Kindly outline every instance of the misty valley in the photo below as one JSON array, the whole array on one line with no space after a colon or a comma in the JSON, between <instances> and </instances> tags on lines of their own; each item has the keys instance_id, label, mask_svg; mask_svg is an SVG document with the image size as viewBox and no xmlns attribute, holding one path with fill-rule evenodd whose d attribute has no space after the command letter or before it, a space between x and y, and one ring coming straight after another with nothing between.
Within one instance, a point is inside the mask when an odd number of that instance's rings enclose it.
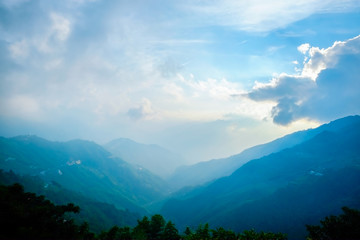
<instances>
[{"instance_id":1,"label":"misty valley","mask_svg":"<svg viewBox=\"0 0 360 240\"><path fill-rule=\"evenodd\" d=\"M157 145L140 144L128 139L116 139L102 146L91 141L75 140L64 142L51 141L32 135L25 135L0 139L1 226L8 226L0 232L0 239L202 239L307 239L359 239L360 225L360 178L360 116L348 116L314 128L293 133L265 144L255 146L227 158L210 160L187 166L181 156Z\"/></svg>"},{"instance_id":2,"label":"misty valley","mask_svg":"<svg viewBox=\"0 0 360 240\"><path fill-rule=\"evenodd\" d=\"M360 0L224 0L60 0L0 0L0 240L219 240L360 240Z\"/></svg>"}]
</instances>

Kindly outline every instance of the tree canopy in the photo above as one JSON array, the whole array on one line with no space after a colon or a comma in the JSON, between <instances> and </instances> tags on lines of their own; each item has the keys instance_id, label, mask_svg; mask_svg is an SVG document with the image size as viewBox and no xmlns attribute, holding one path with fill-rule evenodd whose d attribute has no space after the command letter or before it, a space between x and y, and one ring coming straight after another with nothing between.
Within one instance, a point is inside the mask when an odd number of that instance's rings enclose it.
<instances>
[{"instance_id":1,"label":"tree canopy","mask_svg":"<svg viewBox=\"0 0 360 240\"><path fill-rule=\"evenodd\" d=\"M180 234L174 223L170 221L166 221L161 215L157 214L150 217L146 216L137 221L137 225L133 228L126 226L114 226L107 231L104 231L97 236L89 231L89 224L86 222L80 225L74 222L72 215L80 212L79 207L71 203L64 205L55 205L43 196L38 196L34 193L24 192L24 188L18 184L14 184L9 186L0 185L0 223L2 227L2 231L0 231L0 239L84 239L88 240L92 239L109 240L179 240L195 240L199 239L206 240L286 240L287 238L286 234L249 230L245 230L239 233L220 227L212 230L207 223L199 225L196 229L186 228L184 232ZM356 239L360 239L360 211L346 207L342 207L343 214L336 216L329 216L320 221L320 225L306 225L309 240Z\"/></svg>"},{"instance_id":2,"label":"tree canopy","mask_svg":"<svg viewBox=\"0 0 360 240\"><path fill-rule=\"evenodd\" d=\"M336 216L331 215L320 221L320 225L307 225L306 227L309 233L308 239L318 240L322 240L349 239L360 239L360 211L346 207L342 207L343 214Z\"/></svg>"},{"instance_id":3,"label":"tree canopy","mask_svg":"<svg viewBox=\"0 0 360 240\"><path fill-rule=\"evenodd\" d=\"M7 186L0 186L0 211L1 215L0 220L0 224L2 227L2 231L0 231L0 239L77 239L86 231L86 224L83 226L79 226L75 224L73 219L66 213L78 213L80 208L71 203L64 205L55 205L43 196L37 196L33 193L24 192L24 188L18 184Z\"/></svg>"}]
</instances>

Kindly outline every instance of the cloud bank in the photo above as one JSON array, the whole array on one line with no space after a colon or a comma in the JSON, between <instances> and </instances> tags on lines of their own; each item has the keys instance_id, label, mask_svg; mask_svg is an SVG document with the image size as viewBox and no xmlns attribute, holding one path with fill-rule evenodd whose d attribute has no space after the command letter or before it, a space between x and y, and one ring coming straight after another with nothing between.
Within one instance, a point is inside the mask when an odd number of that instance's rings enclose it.
<instances>
[{"instance_id":1,"label":"cloud bank","mask_svg":"<svg viewBox=\"0 0 360 240\"><path fill-rule=\"evenodd\" d=\"M321 121L327 121L348 115L360 113L360 36L344 41L335 42L331 47L324 49L310 46L306 44L299 47L299 51L306 54L302 73L298 75L281 74L265 84L258 84L246 95L251 99L257 101L271 101L276 103L271 112L271 116L274 122L281 125L287 125L299 119L306 118Z\"/></svg>"}]
</instances>

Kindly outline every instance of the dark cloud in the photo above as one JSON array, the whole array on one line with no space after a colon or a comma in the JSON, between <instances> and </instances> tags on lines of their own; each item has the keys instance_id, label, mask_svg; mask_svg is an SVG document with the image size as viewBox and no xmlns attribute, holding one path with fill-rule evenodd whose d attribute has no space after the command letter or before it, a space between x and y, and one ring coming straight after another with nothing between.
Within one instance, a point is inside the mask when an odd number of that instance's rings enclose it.
<instances>
[{"instance_id":1,"label":"dark cloud","mask_svg":"<svg viewBox=\"0 0 360 240\"><path fill-rule=\"evenodd\" d=\"M322 121L326 121L352 114L360 114L360 36L345 42L337 42L330 48L321 50L317 48L312 49L311 57L305 65L304 70L302 75L281 75L269 83L258 86L246 95L251 99L257 101L275 101L277 104L273 108L271 113L274 122L281 125L287 125L294 121L303 118L307 118Z\"/></svg>"}]
</instances>

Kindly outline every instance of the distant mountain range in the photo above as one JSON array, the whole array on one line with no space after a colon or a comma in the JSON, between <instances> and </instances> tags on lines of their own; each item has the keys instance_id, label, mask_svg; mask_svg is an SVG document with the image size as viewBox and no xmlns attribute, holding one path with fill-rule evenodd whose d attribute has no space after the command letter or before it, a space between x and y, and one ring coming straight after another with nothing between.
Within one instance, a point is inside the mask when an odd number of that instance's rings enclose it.
<instances>
[{"instance_id":1,"label":"distant mountain range","mask_svg":"<svg viewBox=\"0 0 360 240\"><path fill-rule=\"evenodd\" d=\"M285 149L248 162L243 165L228 177L224 177L204 186L194 188L187 192L183 190L177 194L163 205L162 212L166 217L170 217L180 226L194 226L202 222L208 222L213 225L231 228L236 231L252 228L264 230L279 231L288 233L290 239L299 239L305 237L305 224L312 224L317 222L326 215L338 213L343 205L360 208L360 116L355 116L338 120L322 126L318 128L289 135L266 145L254 147L260 149L281 148ZM302 143L295 145L296 141L300 143L302 138ZM296 146L284 148L292 145Z\"/></svg>"},{"instance_id":2,"label":"distant mountain range","mask_svg":"<svg viewBox=\"0 0 360 240\"><path fill-rule=\"evenodd\" d=\"M18 181L25 185L26 190L44 194L50 199L60 204L71 202L78 203L84 211L80 218L97 223L96 232L113 224L132 225L139 216L146 215L155 209L182 229L186 226L196 227L201 223L209 222L212 227L222 226L240 232L247 229L289 233L289 239L305 239L305 224L317 224L320 219L331 214L339 214L342 206L360 208L360 116L349 116L313 129L297 132L268 143L250 148L237 155L228 158L203 162L192 166L180 167L169 178L165 175L173 170L171 164L179 165L183 162L182 158L158 146L141 144L125 139L115 140L103 147L93 142L78 140L63 142L53 142L34 136L21 136L10 138L0 138L0 183L9 184ZM171 193L175 188L180 191ZM162 178L153 173L159 174Z\"/></svg>"},{"instance_id":3,"label":"distant mountain range","mask_svg":"<svg viewBox=\"0 0 360 240\"><path fill-rule=\"evenodd\" d=\"M153 173L163 178L169 177L176 168L186 163L183 157L155 144L144 144L138 143L132 140L124 138L119 138L108 143L104 145L105 149L106 149L114 155L132 164L141 166L147 169Z\"/></svg>"},{"instance_id":4,"label":"distant mountain range","mask_svg":"<svg viewBox=\"0 0 360 240\"><path fill-rule=\"evenodd\" d=\"M0 138L0 168L7 171L12 170L18 174L23 174L35 176L39 176L46 182L56 182L68 189L102 202L113 204L120 209L127 209L144 214L147 212L142 206L161 199L167 194L168 190L166 183L160 178L154 175L145 169L135 167L121 159L113 156L101 146L93 142L79 140L75 140L67 142L53 142L34 136L21 136L12 138Z\"/></svg>"},{"instance_id":5,"label":"distant mountain range","mask_svg":"<svg viewBox=\"0 0 360 240\"><path fill-rule=\"evenodd\" d=\"M322 132L327 130L332 131L337 131L350 124L355 121L359 121L360 116L353 116L334 121L328 124L325 124L317 128L297 132L285 136L268 143L255 146L245 150L239 154L226 158L218 159L202 162L192 165L179 167L168 179L169 184L176 189L179 189L186 186L196 186L204 184L225 176L228 176L248 161L268 155L294 146L310 139Z\"/></svg>"}]
</instances>

